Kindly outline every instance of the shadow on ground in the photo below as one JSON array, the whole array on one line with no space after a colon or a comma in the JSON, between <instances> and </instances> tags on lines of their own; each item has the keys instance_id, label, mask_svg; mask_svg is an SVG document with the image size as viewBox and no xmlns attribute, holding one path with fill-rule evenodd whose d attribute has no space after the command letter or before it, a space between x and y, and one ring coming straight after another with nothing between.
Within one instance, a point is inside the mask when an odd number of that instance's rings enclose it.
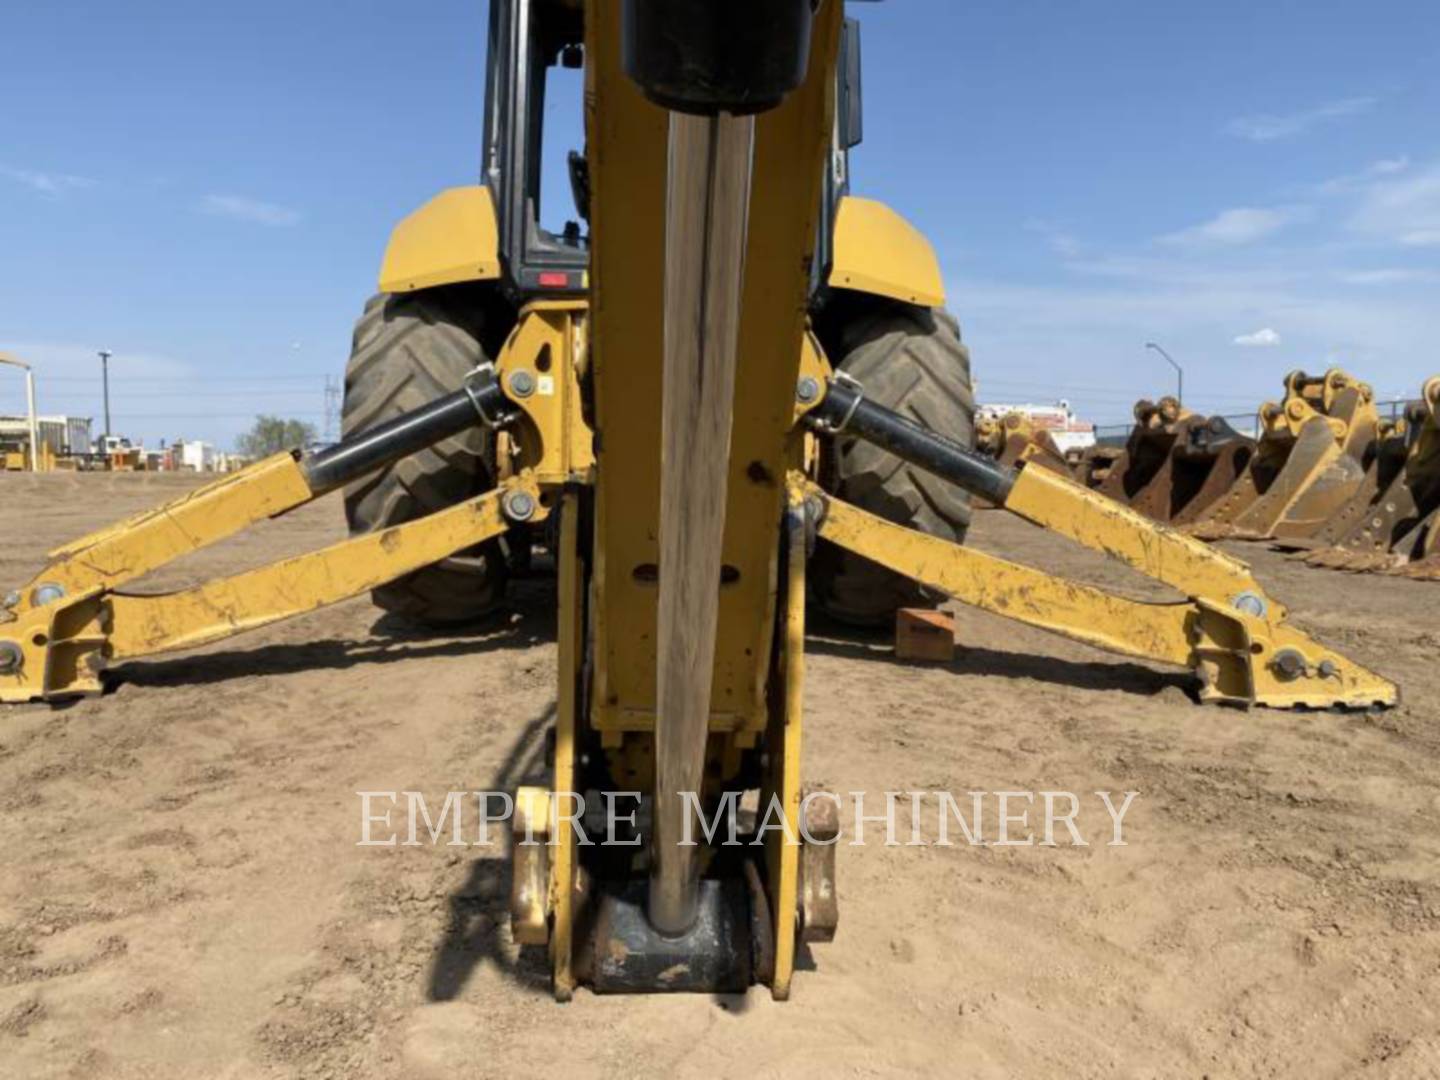
<instances>
[{"instance_id":1,"label":"shadow on ground","mask_svg":"<svg viewBox=\"0 0 1440 1080\"><path fill-rule=\"evenodd\" d=\"M1194 676L1186 672L1163 671L1129 661L1074 661L1028 652L1011 652L967 644L957 646L955 658L949 665L909 662L895 657L890 629L849 627L824 618L812 618L811 631L805 645L808 653L903 666L946 667L957 674L1032 680L1086 690L1113 691L1152 697L1176 688L1192 698L1198 686Z\"/></svg>"},{"instance_id":2,"label":"shadow on ground","mask_svg":"<svg viewBox=\"0 0 1440 1080\"><path fill-rule=\"evenodd\" d=\"M509 936L509 906L512 862L507 844L504 854L477 859L469 864L464 882L449 897L446 929L433 954L426 998L431 1001L457 1000L474 971L489 962L527 991L546 994L550 993L550 972L546 949L539 947L521 947L517 952ZM547 733L555 718L555 703L551 703L523 727L487 786L489 791L513 794L519 786L548 784L550 769L547 750Z\"/></svg>"}]
</instances>

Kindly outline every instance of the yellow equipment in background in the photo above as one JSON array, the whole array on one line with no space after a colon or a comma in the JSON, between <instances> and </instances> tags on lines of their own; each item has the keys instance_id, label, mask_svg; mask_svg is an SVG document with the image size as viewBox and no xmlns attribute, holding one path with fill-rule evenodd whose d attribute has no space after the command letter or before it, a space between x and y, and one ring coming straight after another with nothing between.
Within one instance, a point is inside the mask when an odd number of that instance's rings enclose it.
<instances>
[{"instance_id":1,"label":"yellow equipment in background","mask_svg":"<svg viewBox=\"0 0 1440 1080\"><path fill-rule=\"evenodd\" d=\"M1258 443L1234 431L1221 417L1180 416L1177 404L1168 411L1143 400L1136 405L1136 423L1123 453L1093 455L1089 485L1154 519L1190 529L1201 537L1267 540L1317 566L1356 571L1380 571L1423 579L1436 579L1437 530L1440 526L1440 375L1429 380L1401 417L1381 419L1368 385L1335 368L1319 379L1296 372L1286 379L1287 397L1280 404L1264 403L1259 412L1262 429Z\"/></svg>"},{"instance_id":2,"label":"yellow equipment in background","mask_svg":"<svg viewBox=\"0 0 1440 1080\"><path fill-rule=\"evenodd\" d=\"M1234 487L1195 523L1192 530L1201 538L1302 538L1314 532L1359 489L1380 428L1371 387L1334 368L1319 378L1297 371L1286 378L1286 397L1279 403L1266 403L1260 408L1261 434L1249 467Z\"/></svg>"},{"instance_id":3,"label":"yellow equipment in background","mask_svg":"<svg viewBox=\"0 0 1440 1080\"><path fill-rule=\"evenodd\" d=\"M33 456L27 444L16 447L0 447L0 469L7 471L51 472L57 468L57 458L53 450L46 444L42 442L39 449L38 462Z\"/></svg>"}]
</instances>

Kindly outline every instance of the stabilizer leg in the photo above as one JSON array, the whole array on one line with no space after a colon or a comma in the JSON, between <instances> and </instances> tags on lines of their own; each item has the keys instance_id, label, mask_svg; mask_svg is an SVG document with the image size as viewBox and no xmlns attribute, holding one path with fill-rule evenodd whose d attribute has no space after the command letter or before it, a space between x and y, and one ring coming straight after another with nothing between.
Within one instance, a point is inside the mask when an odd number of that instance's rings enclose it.
<instances>
[{"instance_id":1,"label":"stabilizer leg","mask_svg":"<svg viewBox=\"0 0 1440 1080\"><path fill-rule=\"evenodd\" d=\"M486 494L430 516L239 575L165 595L128 595L97 587L27 611L0 627L0 702L51 701L101 692L101 674L114 662L203 645L338 602L502 534L511 520L540 521L548 514L534 480L526 474Z\"/></svg>"},{"instance_id":2,"label":"stabilizer leg","mask_svg":"<svg viewBox=\"0 0 1440 1080\"><path fill-rule=\"evenodd\" d=\"M794 478L817 511L819 534L865 557L985 609L1120 652L1192 667L1203 681L1202 699L1248 705L1363 708L1396 703L1399 695L1394 685L1285 625L1285 608L1267 595L1244 563L1043 468L1011 471L863 398L862 390L835 381L807 420L822 432L840 430L868 440L1032 522L1125 563L1187 597L1181 604L1140 605L890 524L833 499L807 481Z\"/></svg>"},{"instance_id":3,"label":"stabilizer leg","mask_svg":"<svg viewBox=\"0 0 1440 1080\"><path fill-rule=\"evenodd\" d=\"M515 521L544 517L545 509L533 479L526 475L477 500L419 520L239 576L164 596L129 596L116 590L169 562L228 538L254 523L283 514L385 464L481 422L500 427L512 418L491 368L472 372L464 388L309 458L286 452L216 481L166 505L84 537L52 553L52 562L24 587L7 597L0 613L0 702L49 700L99 692L101 672L115 660L195 646L314 609L362 592L499 534L506 527L501 508Z\"/></svg>"}]
</instances>

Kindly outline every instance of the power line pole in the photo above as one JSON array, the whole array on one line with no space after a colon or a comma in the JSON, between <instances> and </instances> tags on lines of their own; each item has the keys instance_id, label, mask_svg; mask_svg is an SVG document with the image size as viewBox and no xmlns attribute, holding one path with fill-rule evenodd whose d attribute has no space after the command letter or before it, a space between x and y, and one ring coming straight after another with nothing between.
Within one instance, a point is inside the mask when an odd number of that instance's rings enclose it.
<instances>
[{"instance_id":1,"label":"power line pole","mask_svg":"<svg viewBox=\"0 0 1440 1080\"><path fill-rule=\"evenodd\" d=\"M109 441L111 434L111 423L108 372L108 362L113 354L111 351L102 349L97 352L102 362L102 373L104 412L104 435L106 442L106 453L109 453Z\"/></svg>"},{"instance_id":2,"label":"power line pole","mask_svg":"<svg viewBox=\"0 0 1440 1080\"><path fill-rule=\"evenodd\" d=\"M1153 342L1148 342L1145 347L1159 353L1177 372L1177 402L1183 405L1183 369L1170 355L1165 349Z\"/></svg>"},{"instance_id":3,"label":"power line pole","mask_svg":"<svg viewBox=\"0 0 1440 1080\"><path fill-rule=\"evenodd\" d=\"M338 424L341 405L341 387L333 375L325 375L325 402L323 439L327 444L332 444L338 441Z\"/></svg>"}]
</instances>

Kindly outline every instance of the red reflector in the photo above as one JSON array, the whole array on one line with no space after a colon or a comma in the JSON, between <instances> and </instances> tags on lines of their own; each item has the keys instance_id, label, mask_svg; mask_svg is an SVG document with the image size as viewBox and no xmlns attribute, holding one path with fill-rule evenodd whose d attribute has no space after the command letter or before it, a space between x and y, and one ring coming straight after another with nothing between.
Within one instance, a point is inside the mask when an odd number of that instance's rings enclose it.
<instances>
[{"instance_id":1,"label":"red reflector","mask_svg":"<svg viewBox=\"0 0 1440 1080\"><path fill-rule=\"evenodd\" d=\"M564 287L568 286L569 280L569 275L564 272L541 272L538 276L539 285L543 287Z\"/></svg>"}]
</instances>

